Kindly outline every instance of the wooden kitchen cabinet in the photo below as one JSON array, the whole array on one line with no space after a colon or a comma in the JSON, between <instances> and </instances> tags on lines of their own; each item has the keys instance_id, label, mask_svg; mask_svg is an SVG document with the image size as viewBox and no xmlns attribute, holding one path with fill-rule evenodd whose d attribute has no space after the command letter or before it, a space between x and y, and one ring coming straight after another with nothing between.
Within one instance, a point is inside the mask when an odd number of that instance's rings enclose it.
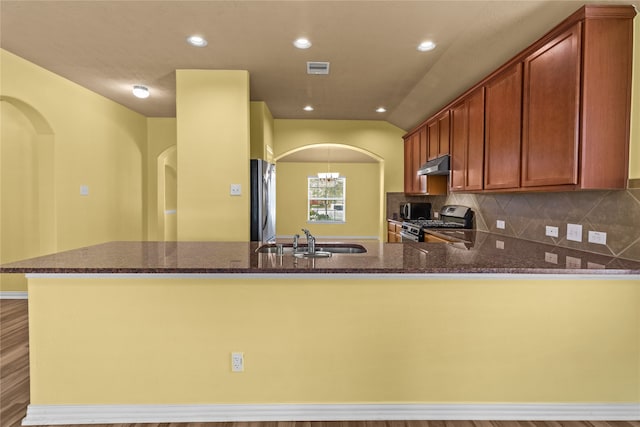
<instances>
[{"instance_id":1,"label":"wooden kitchen cabinet","mask_svg":"<svg viewBox=\"0 0 640 427\"><path fill-rule=\"evenodd\" d=\"M449 111L445 111L433 119L431 122L427 123L428 133L428 155L427 160L431 160L446 154L449 154L450 150L450 116Z\"/></svg>"},{"instance_id":2,"label":"wooden kitchen cabinet","mask_svg":"<svg viewBox=\"0 0 640 427\"><path fill-rule=\"evenodd\" d=\"M424 233L424 242L431 243L451 243L451 241L444 239L428 233Z\"/></svg>"},{"instance_id":3,"label":"wooden kitchen cabinet","mask_svg":"<svg viewBox=\"0 0 640 427\"><path fill-rule=\"evenodd\" d=\"M522 187L533 189L626 189L628 176L630 113L631 68L633 41L633 19L635 11L623 6L595 7L580 9L577 22L570 21L558 29L551 38L524 59L524 82L522 168Z\"/></svg>"},{"instance_id":4,"label":"wooden kitchen cabinet","mask_svg":"<svg viewBox=\"0 0 640 427\"><path fill-rule=\"evenodd\" d=\"M401 222L396 221L392 220L387 220L388 226L388 237L387 242L392 243L401 242L401 238L400 234L401 230Z\"/></svg>"},{"instance_id":5,"label":"wooden kitchen cabinet","mask_svg":"<svg viewBox=\"0 0 640 427\"><path fill-rule=\"evenodd\" d=\"M404 164L405 168L404 187L405 193L410 194L420 194L426 192L426 176L417 176L417 172L421 165L423 156L426 149L426 129L420 129L406 138L405 137L404 156Z\"/></svg>"},{"instance_id":6,"label":"wooden kitchen cabinet","mask_svg":"<svg viewBox=\"0 0 640 427\"><path fill-rule=\"evenodd\" d=\"M484 188L488 190L493 189L511 189L520 187L521 135L522 76L522 66L520 62L512 66L485 84L485 127L484 150Z\"/></svg>"},{"instance_id":7,"label":"wooden kitchen cabinet","mask_svg":"<svg viewBox=\"0 0 640 427\"><path fill-rule=\"evenodd\" d=\"M522 145L522 186L526 187L573 184L578 184L580 99L581 47L580 33L581 23L577 23L543 46L524 60L523 128Z\"/></svg>"},{"instance_id":8,"label":"wooden kitchen cabinet","mask_svg":"<svg viewBox=\"0 0 640 427\"><path fill-rule=\"evenodd\" d=\"M438 120L439 126L438 124L439 135L438 146L439 148L437 157L450 153L450 113L451 112L447 111L439 116Z\"/></svg>"},{"instance_id":9,"label":"wooden kitchen cabinet","mask_svg":"<svg viewBox=\"0 0 640 427\"><path fill-rule=\"evenodd\" d=\"M451 178L450 185L452 191L472 191L483 190L484 142L484 88L477 89L470 95L451 109Z\"/></svg>"},{"instance_id":10,"label":"wooden kitchen cabinet","mask_svg":"<svg viewBox=\"0 0 640 427\"><path fill-rule=\"evenodd\" d=\"M637 12L629 5L585 5L535 42L420 125L427 127L428 141L427 159L432 159L449 152L449 138L451 145L451 191L498 191L502 192L613 189L627 188L629 165L629 147L633 45L633 19ZM473 95L484 87L484 106L477 97L472 103ZM484 127L483 155L479 154L479 136ZM483 108L484 124L477 112L472 115L472 104L476 112ZM475 164L482 156L484 160L483 168ZM477 181L483 176L482 185Z\"/></svg>"},{"instance_id":11,"label":"wooden kitchen cabinet","mask_svg":"<svg viewBox=\"0 0 640 427\"><path fill-rule=\"evenodd\" d=\"M427 136L428 131L426 126L422 126L410 135L405 136L404 145L404 192L407 194L416 194L447 195L447 176L421 176L417 175L418 169L426 162L428 149Z\"/></svg>"}]
</instances>

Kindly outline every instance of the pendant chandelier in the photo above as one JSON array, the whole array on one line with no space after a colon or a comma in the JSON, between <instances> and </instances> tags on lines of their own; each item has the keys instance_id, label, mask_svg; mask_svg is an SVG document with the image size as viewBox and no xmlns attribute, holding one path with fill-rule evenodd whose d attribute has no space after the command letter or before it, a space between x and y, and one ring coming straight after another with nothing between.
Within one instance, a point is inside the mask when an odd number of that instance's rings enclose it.
<instances>
[{"instance_id":1,"label":"pendant chandelier","mask_svg":"<svg viewBox=\"0 0 640 427\"><path fill-rule=\"evenodd\" d=\"M328 146L327 151L327 172L320 172L317 174L318 178L323 179L328 183L335 179L339 178L340 175L339 172L331 172L330 169L330 149Z\"/></svg>"}]
</instances>

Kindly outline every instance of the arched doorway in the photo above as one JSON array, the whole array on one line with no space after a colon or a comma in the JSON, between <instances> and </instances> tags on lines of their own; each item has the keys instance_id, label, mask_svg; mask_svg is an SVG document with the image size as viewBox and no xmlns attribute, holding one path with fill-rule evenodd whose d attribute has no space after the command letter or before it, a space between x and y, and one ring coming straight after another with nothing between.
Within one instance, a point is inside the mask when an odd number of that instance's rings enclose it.
<instances>
[{"instance_id":1,"label":"arched doorway","mask_svg":"<svg viewBox=\"0 0 640 427\"><path fill-rule=\"evenodd\" d=\"M172 146L164 151L158 156L157 167L158 174L157 179L157 185L158 191L157 198L158 202L157 207L157 211L158 235L160 240L169 241L173 241L177 240L177 151L176 146Z\"/></svg>"},{"instance_id":2,"label":"arched doorway","mask_svg":"<svg viewBox=\"0 0 640 427\"><path fill-rule=\"evenodd\" d=\"M0 97L0 119L2 123L0 142L0 262L4 263L51 253L56 251L56 218L54 161L55 157L54 132L46 119L34 108L21 100L11 97ZM4 291L26 290L26 280L19 275L2 275L0 289Z\"/></svg>"},{"instance_id":3,"label":"arched doorway","mask_svg":"<svg viewBox=\"0 0 640 427\"><path fill-rule=\"evenodd\" d=\"M282 154L275 159L277 172L277 187L276 196L277 200L276 229L278 236L286 237L300 232L300 228L306 228L319 237L342 239L377 239L383 241L386 234L384 219L384 160L375 154L360 148L338 143L319 143L298 147ZM346 181L346 197L344 205L344 222L329 222L325 223L313 221L310 212L313 212L313 202L309 196L309 179L325 172L338 172Z\"/></svg>"}]
</instances>

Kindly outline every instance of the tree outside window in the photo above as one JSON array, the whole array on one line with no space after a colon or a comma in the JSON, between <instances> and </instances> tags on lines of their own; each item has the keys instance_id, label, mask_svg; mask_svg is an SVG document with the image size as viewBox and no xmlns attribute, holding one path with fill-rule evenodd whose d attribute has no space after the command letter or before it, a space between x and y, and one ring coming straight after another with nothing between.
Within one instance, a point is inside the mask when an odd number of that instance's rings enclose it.
<instances>
[{"instance_id":1,"label":"tree outside window","mask_svg":"<svg viewBox=\"0 0 640 427\"><path fill-rule=\"evenodd\" d=\"M346 178L342 177L332 178L334 177L308 177L308 222L318 222L341 223L345 222L345 208Z\"/></svg>"}]
</instances>

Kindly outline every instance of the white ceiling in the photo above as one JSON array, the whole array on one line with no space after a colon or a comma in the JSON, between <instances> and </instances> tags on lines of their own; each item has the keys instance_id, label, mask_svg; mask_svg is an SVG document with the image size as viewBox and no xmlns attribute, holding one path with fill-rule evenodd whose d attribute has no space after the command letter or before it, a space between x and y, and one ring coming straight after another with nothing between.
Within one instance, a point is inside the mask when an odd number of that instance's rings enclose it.
<instances>
[{"instance_id":1,"label":"white ceiling","mask_svg":"<svg viewBox=\"0 0 640 427\"><path fill-rule=\"evenodd\" d=\"M542 35L584 3L580 1L367 1L363 0L341 1L186 1L0 0L0 43L1 47L147 116L154 117L175 117L175 69L241 69L250 71L252 100L265 101L275 118L288 118L385 120L405 130L410 129ZM306 61L331 61L330 76L306 76ZM152 94L147 100L138 100L131 95L130 86L138 82L149 86ZM204 35L210 43L206 48L194 48L185 43L186 37L195 33ZM291 41L300 36L307 36L314 45L308 50L294 49ZM438 45L434 51L422 53L415 49L419 41L432 38ZM315 105L315 111L310 113L301 110L305 104ZM382 104L389 110L382 114L373 111ZM614 1L618 3L639 5L640 1Z\"/></svg>"}]
</instances>

